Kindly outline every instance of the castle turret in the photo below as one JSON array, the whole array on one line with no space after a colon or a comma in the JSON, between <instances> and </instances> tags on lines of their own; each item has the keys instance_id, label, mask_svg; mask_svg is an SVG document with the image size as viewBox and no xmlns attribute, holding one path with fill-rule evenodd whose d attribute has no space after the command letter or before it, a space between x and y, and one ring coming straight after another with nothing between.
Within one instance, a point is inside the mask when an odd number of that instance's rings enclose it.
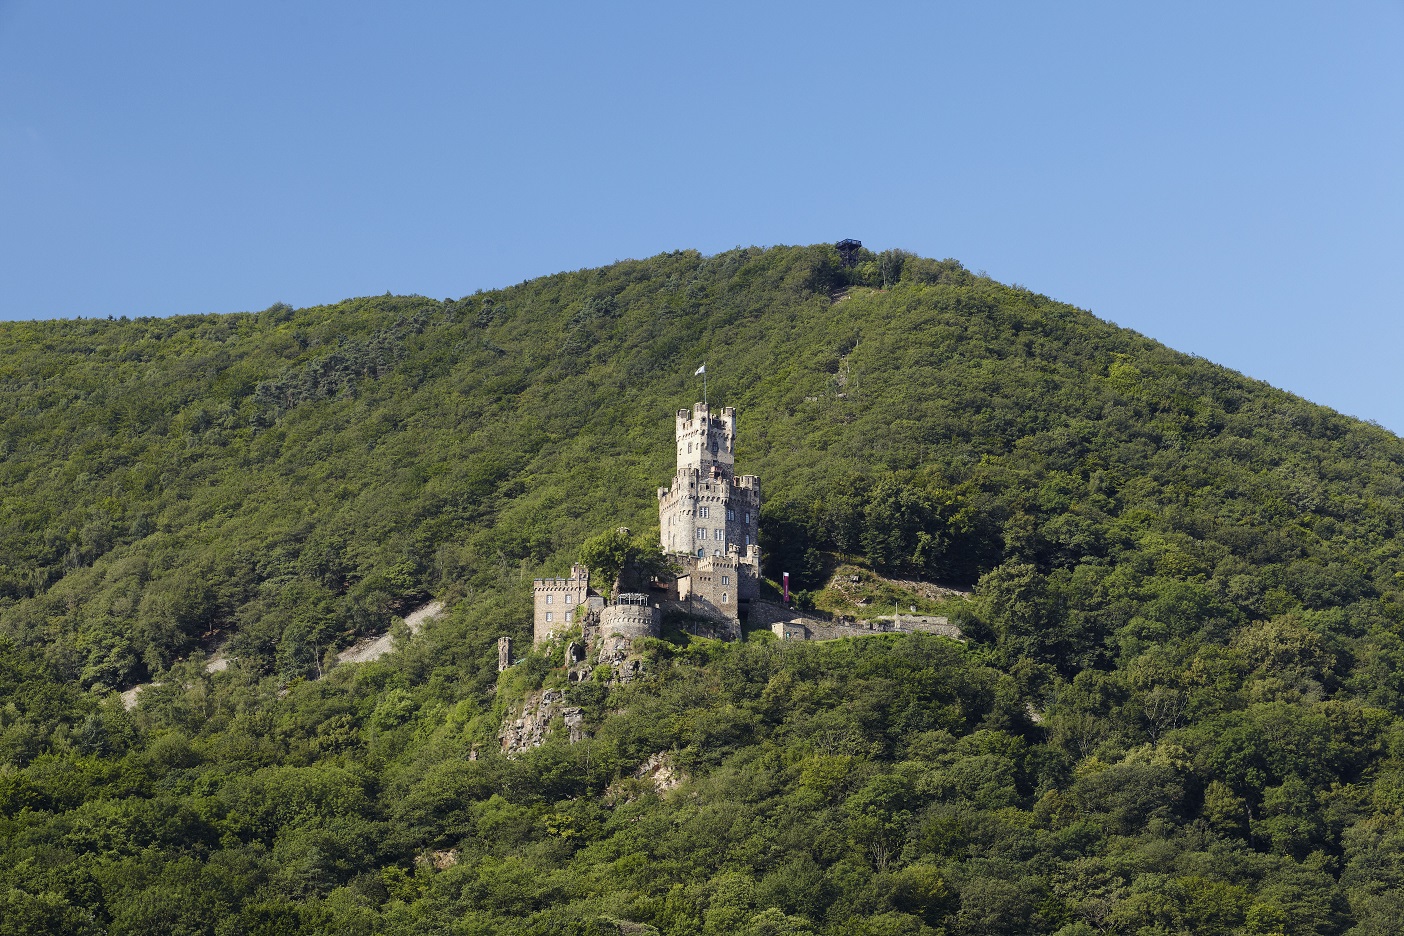
<instances>
[{"instance_id":1,"label":"castle turret","mask_svg":"<svg viewBox=\"0 0 1404 936\"><path fill-rule=\"evenodd\" d=\"M725 407L718 416L711 414L706 403L696 403L691 414L686 409L677 411L675 429L678 470L693 469L709 474L715 471L728 478L732 477L734 460L735 420L735 408Z\"/></svg>"}]
</instances>

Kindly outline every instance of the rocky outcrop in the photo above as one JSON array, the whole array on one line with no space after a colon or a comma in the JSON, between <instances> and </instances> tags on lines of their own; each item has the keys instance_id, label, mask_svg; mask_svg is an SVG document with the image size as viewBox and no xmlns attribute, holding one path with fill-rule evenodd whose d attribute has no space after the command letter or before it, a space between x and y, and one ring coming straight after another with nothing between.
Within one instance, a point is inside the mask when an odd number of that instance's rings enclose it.
<instances>
[{"instance_id":1,"label":"rocky outcrop","mask_svg":"<svg viewBox=\"0 0 1404 936\"><path fill-rule=\"evenodd\" d=\"M651 783L656 792L661 793L674 789L688 779L686 774L675 764L671 755L667 752L659 752L652 755L638 768L634 772L633 777Z\"/></svg>"},{"instance_id":2,"label":"rocky outcrop","mask_svg":"<svg viewBox=\"0 0 1404 936\"><path fill-rule=\"evenodd\" d=\"M508 756L542 745L550 733L553 720L558 717L562 719L570 743L577 743L585 738L583 709L566 705L563 690L548 690L533 691L525 699L518 715L510 715L499 733L503 752Z\"/></svg>"},{"instance_id":3,"label":"rocky outcrop","mask_svg":"<svg viewBox=\"0 0 1404 936\"><path fill-rule=\"evenodd\" d=\"M634 655L632 646L633 638L624 636L602 636L598 642L598 665L613 667L612 681L626 683L638 678L643 672L643 661Z\"/></svg>"}]
</instances>

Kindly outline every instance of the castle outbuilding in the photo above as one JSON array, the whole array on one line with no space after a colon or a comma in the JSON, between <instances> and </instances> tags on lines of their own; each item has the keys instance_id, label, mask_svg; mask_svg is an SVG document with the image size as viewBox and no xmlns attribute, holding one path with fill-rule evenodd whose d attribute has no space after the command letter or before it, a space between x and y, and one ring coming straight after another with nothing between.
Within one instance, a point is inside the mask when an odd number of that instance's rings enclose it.
<instances>
[{"instance_id":1,"label":"castle outbuilding","mask_svg":"<svg viewBox=\"0 0 1404 936\"><path fill-rule=\"evenodd\" d=\"M589 587L589 570L577 564L572 566L570 576L566 578L540 578L533 581L534 600L533 642L538 643L552 636L566 631L577 622L580 606L589 604L592 594L596 602L600 602L599 596L592 593Z\"/></svg>"}]
</instances>

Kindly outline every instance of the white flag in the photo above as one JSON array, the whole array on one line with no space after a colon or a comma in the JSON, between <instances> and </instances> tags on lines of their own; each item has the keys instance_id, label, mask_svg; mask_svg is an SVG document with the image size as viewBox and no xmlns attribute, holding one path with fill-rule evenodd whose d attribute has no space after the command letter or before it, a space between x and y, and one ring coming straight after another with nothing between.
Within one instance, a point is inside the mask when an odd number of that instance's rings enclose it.
<instances>
[{"instance_id":1,"label":"white flag","mask_svg":"<svg viewBox=\"0 0 1404 936\"><path fill-rule=\"evenodd\" d=\"M701 375L705 374L705 363L694 372L694 376Z\"/></svg>"}]
</instances>

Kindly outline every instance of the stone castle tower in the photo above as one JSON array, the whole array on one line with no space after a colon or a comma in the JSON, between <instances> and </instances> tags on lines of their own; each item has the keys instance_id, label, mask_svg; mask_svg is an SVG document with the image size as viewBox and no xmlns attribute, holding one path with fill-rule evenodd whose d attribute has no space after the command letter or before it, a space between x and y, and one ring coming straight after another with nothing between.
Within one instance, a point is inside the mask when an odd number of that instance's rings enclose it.
<instances>
[{"instance_id":1,"label":"stone castle tower","mask_svg":"<svg viewBox=\"0 0 1404 936\"><path fill-rule=\"evenodd\" d=\"M760 577L758 531L761 496L759 479L753 475L734 475L735 410L729 406L714 416L705 403L696 403L692 411L678 410L675 422L677 469L671 488L658 488L661 549L684 570L678 581L678 598L694 613L736 622L750 600L758 597Z\"/></svg>"},{"instance_id":2,"label":"stone castle tower","mask_svg":"<svg viewBox=\"0 0 1404 936\"><path fill-rule=\"evenodd\" d=\"M589 584L589 571L575 563L568 578L549 578L535 579L533 583L534 599L534 611L533 632L534 643L539 643L552 635L565 632L574 624L581 605L586 605L592 594Z\"/></svg>"}]
</instances>

